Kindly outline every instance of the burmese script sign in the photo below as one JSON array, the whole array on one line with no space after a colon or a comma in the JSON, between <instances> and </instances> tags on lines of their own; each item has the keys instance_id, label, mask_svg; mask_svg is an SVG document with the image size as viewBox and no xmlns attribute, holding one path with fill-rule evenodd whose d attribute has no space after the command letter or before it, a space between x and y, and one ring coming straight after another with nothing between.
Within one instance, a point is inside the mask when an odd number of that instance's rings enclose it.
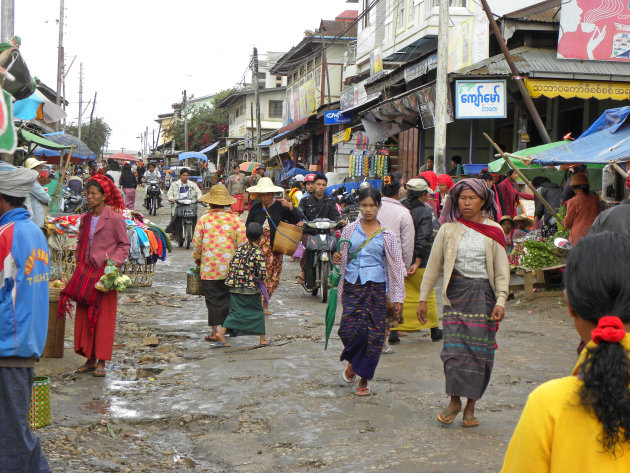
<instances>
[{"instance_id":1,"label":"burmese script sign","mask_svg":"<svg viewBox=\"0 0 630 473\"><path fill-rule=\"evenodd\" d=\"M507 114L506 93L506 84L505 80L492 81L488 80L462 81L457 80L456 83L456 118L461 119L500 118L506 118Z\"/></svg>"}]
</instances>

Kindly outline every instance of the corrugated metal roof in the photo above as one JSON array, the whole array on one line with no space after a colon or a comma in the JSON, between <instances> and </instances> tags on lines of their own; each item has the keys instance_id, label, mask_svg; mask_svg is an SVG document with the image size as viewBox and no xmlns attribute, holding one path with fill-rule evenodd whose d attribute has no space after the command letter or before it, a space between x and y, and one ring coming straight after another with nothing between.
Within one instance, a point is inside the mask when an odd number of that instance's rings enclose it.
<instances>
[{"instance_id":1,"label":"corrugated metal roof","mask_svg":"<svg viewBox=\"0 0 630 473\"><path fill-rule=\"evenodd\" d=\"M561 0L548 0L523 8L505 15L505 18L530 21L549 22L559 22L559 12L561 5Z\"/></svg>"},{"instance_id":2,"label":"corrugated metal roof","mask_svg":"<svg viewBox=\"0 0 630 473\"><path fill-rule=\"evenodd\" d=\"M556 50L549 48L534 48L527 46L523 46L510 51L516 66L520 73L530 77L587 80L605 80L630 82L630 63L610 61L601 61L558 59ZM511 72L502 54L499 54L488 59L464 68L452 73L451 76L511 76Z\"/></svg>"}]
</instances>

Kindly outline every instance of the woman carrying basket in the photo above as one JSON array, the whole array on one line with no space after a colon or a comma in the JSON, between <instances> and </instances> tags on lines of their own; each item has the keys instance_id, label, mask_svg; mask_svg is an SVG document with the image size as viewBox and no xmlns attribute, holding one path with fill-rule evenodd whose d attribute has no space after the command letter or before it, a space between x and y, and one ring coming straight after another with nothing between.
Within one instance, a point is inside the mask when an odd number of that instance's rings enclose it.
<instances>
[{"instance_id":1,"label":"woman carrying basket","mask_svg":"<svg viewBox=\"0 0 630 473\"><path fill-rule=\"evenodd\" d=\"M99 173L91 177L86 186L87 203L93 209L82 217L80 224L76 255L77 267L68 285L60 295L59 314L69 314L69 299L76 300L75 341L75 352L87 358L86 363L77 369L78 374L92 372L97 378L106 376L105 364L112 356L115 331L117 306L117 291L113 290L103 293L96 290L95 285L103 274L109 258L118 266L122 265L129 255L130 244L124 220L120 213L124 208L123 201L118 190L110 179Z\"/></svg>"},{"instance_id":2,"label":"woman carrying basket","mask_svg":"<svg viewBox=\"0 0 630 473\"><path fill-rule=\"evenodd\" d=\"M260 240L259 244L265 256L266 266L266 274L265 283L269 299L273 295L279 284L282 268L283 254L272 250L278 225L282 222L303 226L301 211L285 199L276 198L275 194L282 193L285 189L274 185L271 179L267 177L262 177L255 186L247 188L248 193L255 194L260 200L252 205L245 225L255 222L263 225L263 234ZM265 315L272 314L268 309L268 303L262 295Z\"/></svg>"}]
</instances>

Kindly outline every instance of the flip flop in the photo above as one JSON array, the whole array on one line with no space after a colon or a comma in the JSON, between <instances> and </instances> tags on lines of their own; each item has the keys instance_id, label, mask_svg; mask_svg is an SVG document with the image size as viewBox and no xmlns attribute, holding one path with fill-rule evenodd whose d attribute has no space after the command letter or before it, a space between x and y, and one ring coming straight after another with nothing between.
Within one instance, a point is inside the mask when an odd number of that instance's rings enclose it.
<instances>
[{"instance_id":1,"label":"flip flop","mask_svg":"<svg viewBox=\"0 0 630 473\"><path fill-rule=\"evenodd\" d=\"M359 387L357 388L356 395L359 396L364 397L362 396L367 396L371 395L371 391L369 386L364 388Z\"/></svg>"},{"instance_id":2,"label":"flip flop","mask_svg":"<svg viewBox=\"0 0 630 473\"><path fill-rule=\"evenodd\" d=\"M95 369L93 373L93 376L96 377L105 377L107 373L107 372L104 368L103 370L97 369Z\"/></svg>"},{"instance_id":3,"label":"flip flop","mask_svg":"<svg viewBox=\"0 0 630 473\"><path fill-rule=\"evenodd\" d=\"M261 344L258 346L263 347L273 346L273 340L272 342L271 340L264 344Z\"/></svg>"},{"instance_id":4,"label":"flip flop","mask_svg":"<svg viewBox=\"0 0 630 473\"><path fill-rule=\"evenodd\" d=\"M81 366L75 370L75 373L83 374L95 371L95 367L86 365L83 365Z\"/></svg>"},{"instance_id":5,"label":"flip flop","mask_svg":"<svg viewBox=\"0 0 630 473\"><path fill-rule=\"evenodd\" d=\"M211 345L211 346L213 349L218 348L230 347L231 345L227 342L222 343L219 341L217 341L217 342Z\"/></svg>"},{"instance_id":6,"label":"flip flop","mask_svg":"<svg viewBox=\"0 0 630 473\"><path fill-rule=\"evenodd\" d=\"M476 417L472 416L474 417L463 417L462 423L462 427L466 428L477 427L479 426L479 421Z\"/></svg>"},{"instance_id":7,"label":"flip flop","mask_svg":"<svg viewBox=\"0 0 630 473\"><path fill-rule=\"evenodd\" d=\"M395 354L396 352L391 349L391 346L388 346L386 350L381 352L382 355L386 355Z\"/></svg>"},{"instance_id":8,"label":"flip flop","mask_svg":"<svg viewBox=\"0 0 630 473\"><path fill-rule=\"evenodd\" d=\"M461 407L455 411L449 412L443 409L438 415L437 418L438 421L443 424L448 425L452 424L457 416L461 410Z\"/></svg>"},{"instance_id":9,"label":"flip flop","mask_svg":"<svg viewBox=\"0 0 630 473\"><path fill-rule=\"evenodd\" d=\"M206 336L205 337L205 341L214 342L219 341L218 337L214 335L208 335Z\"/></svg>"},{"instance_id":10,"label":"flip flop","mask_svg":"<svg viewBox=\"0 0 630 473\"><path fill-rule=\"evenodd\" d=\"M346 376L346 373L347 367L342 371L341 376L342 378L346 383L351 384L355 382L357 378L356 372L351 378L350 376L350 378Z\"/></svg>"}]
</instances>

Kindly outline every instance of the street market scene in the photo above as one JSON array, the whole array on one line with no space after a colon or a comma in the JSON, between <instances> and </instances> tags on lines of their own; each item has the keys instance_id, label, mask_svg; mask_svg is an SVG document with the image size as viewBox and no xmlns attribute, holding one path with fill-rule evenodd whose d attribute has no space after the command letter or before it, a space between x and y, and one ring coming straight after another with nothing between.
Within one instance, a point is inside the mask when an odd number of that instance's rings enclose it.
<instances>
[{"instance_id":1,"label":"street market scene","mask_svg":"<svg viewBox=\"0 0 630 473\"><path fill-rule=\"evenodd\" d=\"M630 196L630 3L619 0L323 0L316 2L243 2L243 13L215 2L115 1L103 5L75 0L0 0L0 370L0 473L97 472L506 472L630 472Z\"/></svg>"}]
</instances>

